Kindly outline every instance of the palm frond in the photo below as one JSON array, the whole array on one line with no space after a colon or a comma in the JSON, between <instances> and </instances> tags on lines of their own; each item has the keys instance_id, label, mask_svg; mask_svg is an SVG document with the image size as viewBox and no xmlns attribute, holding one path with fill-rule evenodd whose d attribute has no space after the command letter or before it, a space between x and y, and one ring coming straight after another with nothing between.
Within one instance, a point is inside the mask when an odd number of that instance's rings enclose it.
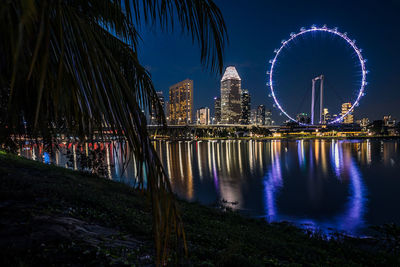
<instances>
[{"instance_id":1,"label":"palm frond","mask_svg":"<svg viewBox=\"0 0 400 267\"><path fill-rule=\"evenodd\" d=\"M7 112L0 115L0 137L6 138L19 133L22 121L26 122L28 135L33 138L43 137L51 139L60 134L77 137L81 140L91 140L97 132L101 134L104 126L110 127L115 137L123 136L128 141L130 154L135 160L138 171L137 177L140 189L146 187L151 196L154 224L153 222L158 263L164 263L168 255L168 243L172 235L185 242L183 227L170 185L168 177L148 137L145 113L152 112L154 106L156 115L165 123L163 111L158 99L149 73L139 62L136 48L140 38L137 28L141 23L149 25L159 24L162 29L174 28L174 23L178 22L183 32L190 34L193 40L199 43L201 51L201 61L212 69L222 70L223 64L222 57L226 39L226 29L221 13L212 0L82 0L4 0L0 4L0 99L7 97Z\"/></svg>"}]
</instances>

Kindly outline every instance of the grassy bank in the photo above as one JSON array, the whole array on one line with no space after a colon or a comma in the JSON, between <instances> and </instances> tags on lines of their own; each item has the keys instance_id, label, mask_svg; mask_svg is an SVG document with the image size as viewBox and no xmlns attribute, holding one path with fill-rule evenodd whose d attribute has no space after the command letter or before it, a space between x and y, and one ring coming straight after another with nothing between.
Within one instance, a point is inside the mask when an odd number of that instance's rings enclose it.
<instances>
[{"instance_id":1,"label":"grassy bank","mask_svg":"<svg viewBox=\"0 0 400 267\"><path fill-rule=\"evenodd\" d=\"M0 153L0 266L86 265L99 266L113 265L118 266L151 266L153 254L150 207L148 198L128 186L98 177L53 166L46 165L14 156ZM179 206L183 215L189 248L189 256L184 265L203 266L328 265L400 265L400 259L395 253L389 252L372 240L364 240L341 237L327 241L319 235L309 234L289 224L268 224L260 219L248 219L232 211L223 212L217 209L180 201Z\"/></svg>"}]
</instances>

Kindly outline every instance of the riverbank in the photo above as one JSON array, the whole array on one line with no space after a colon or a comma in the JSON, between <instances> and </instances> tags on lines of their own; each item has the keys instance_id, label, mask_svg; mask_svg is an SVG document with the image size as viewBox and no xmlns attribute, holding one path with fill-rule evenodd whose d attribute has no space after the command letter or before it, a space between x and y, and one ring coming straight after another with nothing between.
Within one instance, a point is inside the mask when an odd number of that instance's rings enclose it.
<instances>
[{"instance_id":1,"label":"riverbank","mask_svg":"<svg viewBox=\"0 0 400 267\"><path fill-rule=\"evenodd\" d=\"M189 138L191 139L183 138L172 138L174 139L166 138L152 138L153 141L223 141L230 140L237 141L244 140L251 141L249 140L256 141L265 141L270 140L268 141L278 140L282 141L283 140L369 140L367 139L374 140L399 140L400 136L324 136L308 135L304 136L300 135L294 135L290 136L278 136L256 137L215 137Z\"/></svg>"},{"instance_id":2,"label":"riverbank","mask_svg":"<svg viewBox=\"0 0 400 267\"><path fill-rule=\"evenodd\" d=\"M50 165L46 165L11 155L0 153L0 266L94 265L137 266L151 265L153 255L150 199L126 185L95 176ZM395 253L387 251L385 245L378 244L376 240L351 238L339 236L328 241L319 234L307 233L289 224L267 224L264 220L246 218L232 211L223 212L219 209L204 206L194 203L179 201L179 206L182 212L189 249L189 257L185 262L195 266L222 266L309 265L400 265L400 259Z\"/></svg>"}]
</instances>

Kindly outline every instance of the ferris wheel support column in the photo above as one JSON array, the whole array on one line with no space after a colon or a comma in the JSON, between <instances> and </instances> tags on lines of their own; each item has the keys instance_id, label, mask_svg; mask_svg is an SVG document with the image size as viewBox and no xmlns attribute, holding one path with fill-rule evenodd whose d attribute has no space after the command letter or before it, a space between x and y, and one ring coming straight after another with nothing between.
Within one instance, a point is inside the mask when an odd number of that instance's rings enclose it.
<instances>
[{"instance_id":1,"label":"ferris wheel support column","mask_svg":"<svg viewBox=\"0 0 400 267\"><path fill-rule=\"evenodd\" d=\"M314 123L314 113L315 97L315 85L316 79L312 79L312 90L311 107L311 125L315 124Z\"/></svg>"},{"instance_id":2,"label":"ferris wheel support column","mask_svg":"<svg viewBox=\"0 0 400 267\"><path fill-rule=\"evenodd\" d=\"M324 86L324 75L320 75L319 80L320 78L320 118L319 123L322 124L323 110L323 102Z\"/></svg>"}]
</instances>

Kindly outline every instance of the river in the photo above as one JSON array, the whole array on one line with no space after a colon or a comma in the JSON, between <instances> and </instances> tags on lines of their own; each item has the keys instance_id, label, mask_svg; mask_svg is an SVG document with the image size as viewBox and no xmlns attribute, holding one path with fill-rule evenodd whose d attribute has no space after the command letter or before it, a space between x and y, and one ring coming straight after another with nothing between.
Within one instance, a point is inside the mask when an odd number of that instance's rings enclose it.
<instances>
[{"instance_id":1,"label":"river","mask_svg":"<svg viewBox=\"0 0 400 267\"><path fill-rule=\"evenodd\" d=\"M400 225L400 140L343 140L311 139L309 140L272 140L264 141L242 140L198 141L154 141L154 145L170 177L173 190L178 196L189 201L195 201L208 205L219 203L253 217L262 217L269 221L288 221L304 227L316 228L326 232L334 230L353 235L363 235L368 233L368 226L394 222ZM120 146L103 143L91 145L85 149L96 148L105 151L102 159L105 163L104 175L112 179L133 185L135 169L132 164L123 172ZM44 152L40 145L26 146L19 153L26 157L75 169L80 168L76 153L77 147L72 144L66 144L58 152L50 154ZM70 151L69 157L65 152Z\"/></svg>"}]
</instances>

